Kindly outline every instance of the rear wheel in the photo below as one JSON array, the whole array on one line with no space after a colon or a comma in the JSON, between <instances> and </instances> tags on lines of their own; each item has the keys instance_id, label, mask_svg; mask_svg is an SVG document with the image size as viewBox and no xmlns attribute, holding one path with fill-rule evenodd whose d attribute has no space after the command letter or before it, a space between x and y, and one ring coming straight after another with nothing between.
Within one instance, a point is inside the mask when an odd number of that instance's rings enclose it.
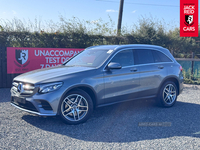
<instances>
[{"instance_id":1,"label":"rear wheel","mask_svg":"<svg viewBox=\"0 0 200 150\"><path fill-rule=\"evenodd\" d=\"M77 90L69 92L66 96L65 96L60 105L60 115L63 121L68 124L77 124L85 122L91 116L93 109L93 103L91 98L85 91L81 90Z\"/></svg>"},{"instance_id":2,"label":"rear wheel","mask_svg":"<svg viewBox=\"0 0 200 150\"><path fill-rule=\"evenodd\" d=\"M177 87L175 83L171 81L168 81L164 83L160 90L159 94L157 98L157 101L160 106L166 107L170 107L174 105L177 99L177 96L178 92Z\"/></svg>"}]
</instances>

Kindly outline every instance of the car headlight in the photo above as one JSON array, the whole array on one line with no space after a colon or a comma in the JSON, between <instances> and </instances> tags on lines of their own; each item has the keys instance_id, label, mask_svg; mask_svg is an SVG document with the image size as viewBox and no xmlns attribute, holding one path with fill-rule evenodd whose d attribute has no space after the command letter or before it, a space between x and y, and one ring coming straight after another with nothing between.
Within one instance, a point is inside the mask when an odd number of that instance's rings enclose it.
<instances>
[{"instance_id":1,"label":"car headlight","mask_svg":"<svg viewBox=\"0 0 200 150\"><path fill-rule=\"evenodd\" d=\"M54 91L60 88L63 84L62 82L57 82L55 83L45 84L40 86L39 93L46 93Z\"/></svg>"}]
</instances>

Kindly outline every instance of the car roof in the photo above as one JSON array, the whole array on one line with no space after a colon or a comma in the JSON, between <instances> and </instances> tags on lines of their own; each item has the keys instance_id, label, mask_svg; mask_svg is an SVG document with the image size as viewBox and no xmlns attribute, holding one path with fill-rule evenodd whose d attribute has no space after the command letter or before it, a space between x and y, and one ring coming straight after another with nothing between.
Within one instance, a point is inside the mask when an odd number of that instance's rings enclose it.
<instances>
[{"instance_id":1,"label":"car roof","mask_svg":"<svg viewBox=\"0 0 200 150\"><path fill-rule=\"evenodd\" d=\"M106 50L111 50L109 49L114 50L116 50L114 49L120 45L100 45L96 46L92 46L85 49L95 50L97 49Z\"/></svg>"},{"instance_id":2,"label":"car roof","mask_svg":"<svg viewBox=\"0 0 200 150\"><path fill-rule=\"evenodd\" d=\"M149 48L162 49L166 49L160 46L153 45L143 44L128 44L126 45L104 45L92 46L85 49L95 50L99 49L104 50L118 50L126 48Z\"/></svg>"},{"instance_id":3,"label":"car roof","mask_svg":"<svg viewBox=\"0 0 200 150\"><path fill-rule=\"evenodd\" d=\"M171 54L169 50L163 47L155 45L143 44L129 44L125 45L104 45L92 46L85 49L92 50L112 50L116 51L116 52L126 48L137 49L137 50L148 49L157 50L163 52L175 62L176 62L176 61L172 55Z\"/></svg>"}]
</instances>

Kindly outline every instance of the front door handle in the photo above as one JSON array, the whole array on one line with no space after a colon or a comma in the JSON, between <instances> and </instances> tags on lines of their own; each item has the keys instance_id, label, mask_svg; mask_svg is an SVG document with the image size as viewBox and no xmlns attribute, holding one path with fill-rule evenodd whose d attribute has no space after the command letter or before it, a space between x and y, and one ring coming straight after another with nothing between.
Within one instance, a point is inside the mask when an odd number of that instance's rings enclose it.
<instances>
[{"instance_id":1,"label":"front door handle","mask_svg":"<svg viewBox=\"0 0 200 150\"><path fill-rule=\"evenodd\" d=\"M137 68L133 68L129 71L134 72L138 71L137 70Z\"/></svg>"},{"instance_id":2,"label":"front door handle","mask_svg":"<svg viewBox=\"0 0 200 150\"><path fill-rule=\"evenodd\" d=\"M165 67L161 65L158 66L159 69L163 69Z\"/></svg>"}]
</instances>

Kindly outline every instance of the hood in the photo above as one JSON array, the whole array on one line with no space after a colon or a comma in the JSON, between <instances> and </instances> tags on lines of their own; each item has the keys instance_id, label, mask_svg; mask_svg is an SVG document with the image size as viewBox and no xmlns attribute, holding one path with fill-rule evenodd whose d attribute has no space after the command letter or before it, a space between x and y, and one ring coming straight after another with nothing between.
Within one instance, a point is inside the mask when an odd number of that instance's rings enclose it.
<instances>
[{"instance_id":1,"label":"hood","mask_svg":"<svg viewBox=\"0 0 200 150\"><path fill-rule=\"evenodd\" d=\"M86 67L72 67L62 66L58 66L60 67L56 67L40 69L28 72L20 75L13 79L17 81L32 83L33 84L35 84L41 82L45 80L49 80L58 77L75 73L80 72L91 70L95 69L94 68Z\"/></svg>"}]
</instances>

